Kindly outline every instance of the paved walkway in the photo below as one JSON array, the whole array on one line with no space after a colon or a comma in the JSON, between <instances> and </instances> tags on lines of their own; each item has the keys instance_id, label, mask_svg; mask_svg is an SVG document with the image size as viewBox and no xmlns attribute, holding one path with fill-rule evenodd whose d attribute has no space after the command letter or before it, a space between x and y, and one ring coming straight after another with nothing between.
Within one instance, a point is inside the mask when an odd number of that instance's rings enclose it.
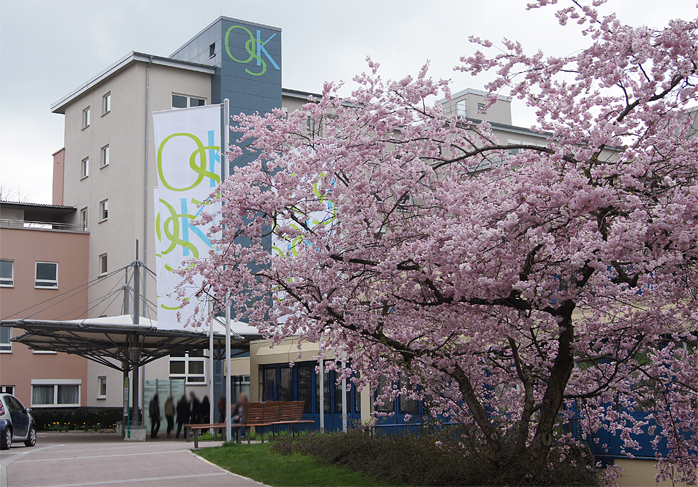
<instances>
[{"instance_id":1,"label":"paved walkway","mask_svg":"<svg viewBox=\"0 0 698 487\"><path fill-rule=\"evenodd\" d=\"M233 474L196 456L191 450L193 443L165 438L143 442L126 442L114 433L61 433L47 432L39 433L36 447L28 448L21 443L6 451L0 451L0 487L75 487L79 486L130 487L186 486L203 485L210 487L224 486L247 487L259 487L263 485L250 479ZM200 447L219 446L220 442L199 442Z\"/></svg>"}]
</instances>

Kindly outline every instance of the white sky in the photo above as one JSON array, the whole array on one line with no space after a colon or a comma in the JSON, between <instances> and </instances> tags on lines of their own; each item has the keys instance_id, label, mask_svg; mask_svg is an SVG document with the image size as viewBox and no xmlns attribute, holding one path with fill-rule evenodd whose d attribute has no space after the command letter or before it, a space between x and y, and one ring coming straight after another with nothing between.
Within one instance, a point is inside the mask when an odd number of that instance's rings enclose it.
<instances>
[{"instance_id":1,"label":"white sky","mask_svg":"<svg viewBox=\"0 0 698 487\"><path fill-rule=\"evenodd\" d=\"M530 52L540 49L547 54L565 55L586 46L576 27L561 29L554 16L556 7L525 11L526 0L305 0L245 0L187 0L0 0L0 187L14 199L19 195L30 202L51 203L52 154L63 147L63 115L50 113L50 105L132 50L166 57L221 15L282 28L283 88L319 92L324 81L346 80L350 87L352 77L366 69L366 55L381 63L384 78L397 78L416 73L426 60L431 60L431 77L451 79L453 92L468 88L482 89L488 78L473 78L453 71L461 55L470 55L476 49L467 40L470 34L490 39L498 46L503 38L519 40ZM603 13L616 12L623 23L661 27L671 18L696 19L696 0L611 0L599 10ZM529 111L515 99L513 109L513 124L527 126L533 122Z\"/></svg>"}]
</instances>

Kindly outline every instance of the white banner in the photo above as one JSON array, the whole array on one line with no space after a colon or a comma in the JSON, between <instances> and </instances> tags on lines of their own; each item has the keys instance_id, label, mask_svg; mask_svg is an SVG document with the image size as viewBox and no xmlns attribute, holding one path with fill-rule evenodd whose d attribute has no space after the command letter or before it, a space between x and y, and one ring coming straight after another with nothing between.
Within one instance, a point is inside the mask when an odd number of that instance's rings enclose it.
<instances>
[{"instance_id":1,"label":"white banner","mask_svg":"<svg viewBox=\"0 0 698 487\"><path fill-rule=\"evenodd\" d=\"M209 212L217 211L219 204L199 208L219 183L221 174L220 137L221 116L219 104L185 109L176 109L153 113L154 142L157 154L158 187L154 188L155 214L158 329L182 329L188 318L192 316L198 304L202 314L206 312L206 303L202 299L180 308L180 302L171 294L182 279L173 271L181 267L185 260L204 257L212 247L207 236L208 226L195 226L191 223L204 209ZM186 294L189 301L198 300L193 295L202 281L200 277L189 285L191 292ZM178 320L177 313L182 312Z\"/></svg>"}]
</instances>

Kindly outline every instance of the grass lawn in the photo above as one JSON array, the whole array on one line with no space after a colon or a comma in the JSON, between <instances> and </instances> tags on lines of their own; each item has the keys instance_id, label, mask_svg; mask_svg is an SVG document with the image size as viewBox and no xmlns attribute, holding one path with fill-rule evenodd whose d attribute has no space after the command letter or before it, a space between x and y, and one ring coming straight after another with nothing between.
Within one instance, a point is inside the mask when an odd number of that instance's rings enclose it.
<instances>
[{"instance_id":1,"label":"grass lawn","mask_svg":"<svg viewBox=\"0 0 698 487\"><path fill-rule=\"evenodd\" d=\"M286 456L273 452L269 452L269 444L239 444L232 443L221 447L199 449L196 453L207 460L234 473L244 476L274 487L291 486L379 486L388 486L396 484L381 483L371 479L360 473L336 466L320 464L311 457L297 454Z\"/></svg>"}]
</instances>

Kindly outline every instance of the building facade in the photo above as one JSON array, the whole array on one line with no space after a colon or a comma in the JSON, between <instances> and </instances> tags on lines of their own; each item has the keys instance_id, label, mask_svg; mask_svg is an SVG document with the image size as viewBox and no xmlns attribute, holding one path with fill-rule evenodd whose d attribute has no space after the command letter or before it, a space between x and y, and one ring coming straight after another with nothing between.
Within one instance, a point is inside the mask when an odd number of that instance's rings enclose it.
<instances>
[{"instance_id":1,"label":"building facade","mask_svg":"<svg viewBox=\"0 0 698 487\"><path fill-rule=\"evenodd\" d=\"M0 202L0 319L11 319L32 317L38 319L68 319L86 317L88 310L87 293L74 291L86 287L88 280L88 257L89 235L81 226L71 223L76 210L72 206ZM88 402L88 387L87 358L61 353L32 351L25 345L11 342L12 335L22 331L2 327L0 331L0 391L14 394L25 406L34 408L87 406Z\"/></svg>"}]
</instances>

